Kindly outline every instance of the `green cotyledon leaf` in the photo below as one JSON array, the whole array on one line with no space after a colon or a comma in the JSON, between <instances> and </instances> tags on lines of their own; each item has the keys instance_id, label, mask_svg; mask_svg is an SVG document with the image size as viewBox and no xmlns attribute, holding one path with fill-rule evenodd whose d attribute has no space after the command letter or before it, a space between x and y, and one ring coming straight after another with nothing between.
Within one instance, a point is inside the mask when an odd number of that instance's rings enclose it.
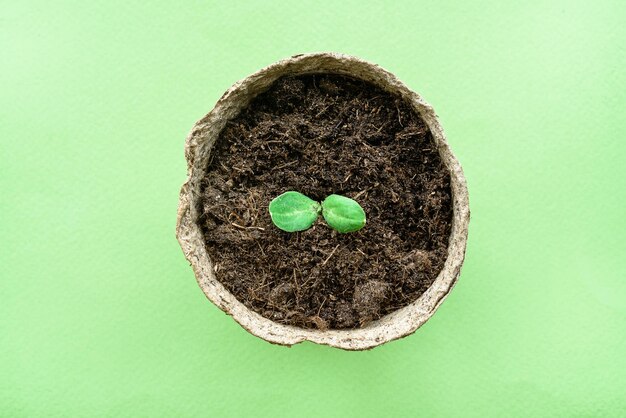
<instances>
[{"instance_id":1,"label":"green cotyledon leaf","mask_svg":"<svg viewBox=\"0 0 626 418\"><path fill-rule=\"evenodd\" d=\"M360 205L354 200L343 196L333 194L327 197L322 203L322 214L329 226L341 233L354 232L360 230L366 224L366 216L364 211Z\"/></svg>"},{"instance_id":2,"label":"green cotyledon leaf","mask_svg":"<svg viewBox=\"0 0 626 418\"><path fill-rule=\"evenodd\" d=\"M319 215L321 208L319 203L298 192L293 191L289 191L284 193L272 200L269 206L269 210L272 221L278 228L284 231L289 232L303 231L311 227Z\"/></svg>"}]
</instances>

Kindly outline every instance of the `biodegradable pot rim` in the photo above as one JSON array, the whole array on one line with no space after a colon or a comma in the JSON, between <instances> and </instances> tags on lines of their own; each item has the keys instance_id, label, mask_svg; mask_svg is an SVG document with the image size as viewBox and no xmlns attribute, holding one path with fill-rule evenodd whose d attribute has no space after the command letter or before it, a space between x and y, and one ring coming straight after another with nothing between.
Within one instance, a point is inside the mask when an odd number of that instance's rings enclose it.
<instances>
[{"instance_id":1,"label":"biodegradable pot rim","mask_svg":"<svg viewBox=\"0 0 626 418\"><path fill-rule=\"evenodd\" d=\"M213 109L204 117L196 123L186 140L185 153L188 165L188 178L181 188L176 229L176 235L186 257L191 264L198 283L208 299L226 313L230 315L247 331L271 343L290 346L305 341L309 341L348 350L360 350L369 349L413 333L431 317L456 283L464 260L470 215L467 185L461 166L448 146L443 130L432 107L390 73L379 66L351 56L334 53L317 53L296 55L270 65L234 84L218 101ZM202 231L195 221L198 215L199 184L209 160L212 147L227 121L235 117L255 96L264 91L277 79L285 74L296 75L308 73L331 73L347 75L368 81L394 94L398 94L418 112L429 128L443 162L450 173L453 202L453 218L447 258L443 268L431 286L416 301L361 328L323 331L280 324L263 317L248 308L234 297L215 277L213 266L206 249Z\"/></svg>"}]
</instances>

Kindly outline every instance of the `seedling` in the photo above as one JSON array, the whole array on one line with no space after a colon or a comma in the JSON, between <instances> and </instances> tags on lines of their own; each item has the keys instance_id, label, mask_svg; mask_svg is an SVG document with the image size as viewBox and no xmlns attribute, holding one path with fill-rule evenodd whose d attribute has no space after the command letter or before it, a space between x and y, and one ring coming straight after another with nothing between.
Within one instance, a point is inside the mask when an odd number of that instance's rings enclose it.
<instances>
[{"instance_id":1,"label":"seedling","mask_svg":"<svg viewBox=\"0 0 626 418\"><path fill-rule=\"evenodd\" d=\"M278 228L287 232L303 231L311 227L321 212L328 225L341 233L355 232L361 229L366 223L365 212L357 202L344 196L333 194L327 197L321 204L298 192L288 191L273 199L268 207L272 221Z\"/></svg>"},{"instance_id":2,"label":"seedling","mask_svg":"<svg viewBox=\"0 0 626 418\"><path fill-rule=\"evenodd\" d=\"M289 191L284 193L272 200L269 206L270 215L274 224L283 231L290 232L302 231L311 227L321 212L321 204L298 192L293 191Z\"/></svg>"},{"instance_id":3,"label":"seedling","mask_svg":"<svg viewBox=\"0 0 626 418\"><path fill-rule=\"evenodd\" d=\"M322 204L322 214L328 225L339 232L343 233L354 232L360 230L365 225L366 221L365 213L361 206L354 200L344 196L333 194L325 199Z\"/></svg>"}]
</instances>

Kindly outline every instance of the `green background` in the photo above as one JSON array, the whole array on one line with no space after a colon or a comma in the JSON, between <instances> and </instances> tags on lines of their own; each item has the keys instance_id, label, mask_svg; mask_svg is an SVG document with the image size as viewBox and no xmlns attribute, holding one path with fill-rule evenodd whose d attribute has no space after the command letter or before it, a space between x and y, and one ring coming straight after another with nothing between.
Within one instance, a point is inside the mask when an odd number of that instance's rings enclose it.
<instances>
[{"instance_id":1,"label":"green background","mask_svg":"<svg viewBox=\"0 0 626 418\"><path fill-rule=\"evenodd\" d=\"M626 167L626 49L626 3L621 0L496 2L426 1L383 2L341 1L255 2L0 1L0 417L274 417L278 416L371 417L404 416L451 417L626 417ZM274 346L252 336L205 299L175 239L174 228L179 188L185 178L184 139L196 120L206 114L230 84L272 62L299 52L338 51L362 57L389 69L434 106L468 178L472 215L466 262L459 283L435 316L414 335L367 352L352 353L306 343L290 348Z\"/></svg>"}]
</instances>

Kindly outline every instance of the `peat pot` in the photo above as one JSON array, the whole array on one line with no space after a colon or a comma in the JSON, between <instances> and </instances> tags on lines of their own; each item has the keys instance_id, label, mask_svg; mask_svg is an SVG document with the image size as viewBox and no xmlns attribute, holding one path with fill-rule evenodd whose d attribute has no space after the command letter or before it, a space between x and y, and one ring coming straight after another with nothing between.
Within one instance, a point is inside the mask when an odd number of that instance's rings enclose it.
<instances>
[{"instance_id":1,"label":"peat pot","mask_svg":"<svg viewBox=\"0 0 626 418\"><path fill-rule=\"evenodd\" d=\"M271 343L290 346L304 340L348 350L360 350L369 349L413 333L433 315L456 283L464 260L470 215L467 186L461 167L451 150L433 108L392 74L378 66L354 57L333 53L317 53L294 56L270 65L234 84L218 101L213 109L195 124L185 142L185 154L188 166L188 178L181 188L176 230L176 236L187 259L191 264L198 283L207 298L252 334ZM441 270L432 284L412 303L362 326L348 329L314 329L282 324L262 316L244 305L216 279L215 265L220 261L210 257L205 244L204 232L199 224L200 211L201 181L205 176L217 138L228 122L239 115L257 95L264 92L280 77L319 73L342 75L365 81L404 100L423 120L430 132L431 138L445 168L449 171L452 211L450 233L445 261Z\"/></svg>"}]
</instances>

